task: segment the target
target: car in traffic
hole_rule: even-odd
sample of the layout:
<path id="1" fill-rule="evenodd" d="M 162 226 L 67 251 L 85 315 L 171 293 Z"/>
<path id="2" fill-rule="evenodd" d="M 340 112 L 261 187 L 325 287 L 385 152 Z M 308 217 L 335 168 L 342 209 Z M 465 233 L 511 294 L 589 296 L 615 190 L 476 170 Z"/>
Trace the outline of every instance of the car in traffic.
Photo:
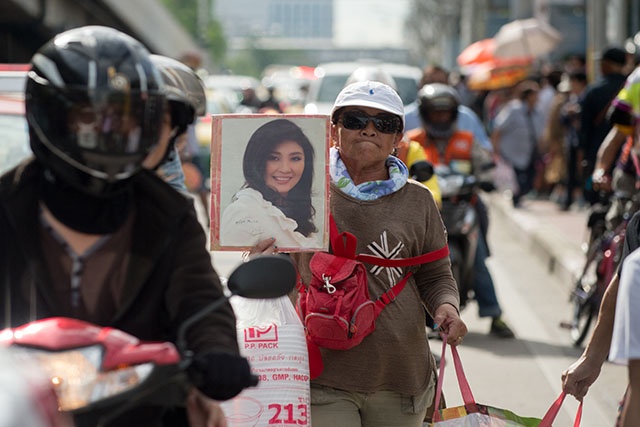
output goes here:
<path id="1" fill-rule="evenodd" d="M 304 110 L 308 114 L 329 114 L 333 104 L 338 94 L 345 85 L 350 75 L 357 69 L 361 67 L 378 67 L 392 76 L 396 84 L 396 88 L 405 106 L 415 101 L 419 87 L 419 83 L 423 73 L 420 68 L 415 66 L 369 60 L 361 60 L 350 62 L 332 62 L 320 64 L 315 68 L 316 80 L 311 82 Z"/>
<path id="2" fill-rule="evenodd" d="M 24 103 L 24 99 L 21 97 L 0 94 L 0 129 L 2 129 L 3 140 L 0 146 L 0 175 L 14 167 L 32 154 L 29 145 L 29 140 L 28 127 L 25 115 Z"/>
<path id="3" fill-rule="evenodd" d="M 203 82 L 206 89 L 222 93 L 228 96 L 228 100 L 235 112 L 246 113 L 250 111 L 243 110 L 241 103 L 243 99 L 244 91 L 249 90 L 254 91 L 257 97 L 261 99 L 266 99 L 267 94 L 265 89 L 257 78 L 245 75 L 240 75 L 212 74 L 204 77 Z"/>
<path id="4" fill-rule="evenodd" d="M 27 74 L 30 68 L 30 64 L 0 64 L 0 94 L 6 94 L 23 93 L 25 88 Z"/>
<path id="5" fill-rule="evenodd" d="M 289 113 L 299 113 L 303 111 L 307 93 L 311 82 L 317 78 L 314 73 L 315 67 L 272 64 L 263 69 L 261 81 L 262 85 L 269 90 L 273 90 L 274 97 L 281 102 L 284 112 Z"/>
<path id="6" fill-rule="evenodd" d="M 29 64 L 0 64 L 0 129 L 2 129 L 3 140 L 0 144 L 0 174 L 4 173 L 17 165 L 32 154 L 29 144 L 28 124 L 25 115 L 24 90 Z"/>
<path id="7" fill-rule="evenodd" d="M 206 111 L 205 115 L 197 119 L 195 127 L 196 138 L 202 150 L 209 150 L 212 136 L 212 114 L 229 114 L 234 113 L 236 108 L 230 99 L 230 94 L 225 90 L 206 89 L 205 92 L 207 103 Z"/>

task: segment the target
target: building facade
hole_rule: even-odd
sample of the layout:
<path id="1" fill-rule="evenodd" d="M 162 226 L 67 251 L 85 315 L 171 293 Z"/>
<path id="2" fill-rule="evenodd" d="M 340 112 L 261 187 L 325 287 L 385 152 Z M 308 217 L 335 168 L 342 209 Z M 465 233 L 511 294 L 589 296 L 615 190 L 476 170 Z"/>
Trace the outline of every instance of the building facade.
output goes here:
<path id="1" fill-rule="evenodd" d="M 306 46 L 315 46 L 331 42 L 333 33 L 333 0 L 235 0 L 231 2 L 215 1 L 214 15 L 223 26 L 226 38 L 232 49 L 240 49 L 246 45 L 249 38 L 253 39 L 259 44 L 274 46 L 281 48 L 298 48 Z"/>

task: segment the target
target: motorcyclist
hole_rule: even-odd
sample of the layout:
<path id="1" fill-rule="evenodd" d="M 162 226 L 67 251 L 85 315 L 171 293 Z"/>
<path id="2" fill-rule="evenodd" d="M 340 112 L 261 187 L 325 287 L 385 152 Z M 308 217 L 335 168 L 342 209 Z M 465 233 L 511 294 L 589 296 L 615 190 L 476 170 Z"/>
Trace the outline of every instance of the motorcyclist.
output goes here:
<path id="1" fill-rule="evenodd" d="M 95 25 L 62 32 L 39 49 L 32 59 L 26 86 L 26 114 L 33 157 L 0 177 L 0 291 L 6 300 L 0 311 L 5 327 L 15 327 L 33 320 L 54 316 L 72 317 L 124 331 L 146 341 L 175 341 L 178 327 L 197 312 L 223 296 L 223 290 L 206 247 L 206 238 L 191 202 L 141 165 L 160 140 L 162 124 L 169 125 L 164 84 L 146 49 L 140 42 L 114 29 Z M 188 372 L 200 390 L 192 389 L 187 401 L 190 421 L 217 427 L 226 423 L 217 401 L 233 397 L 251 383 L 249 363 L 239 355 L 234 315 L 229 303 L 200 320 L 187 333 L 187 348 L 196 355 Z M 115 426 L 160 426 L 169 409 L 141 405 L 108 423 Z M 182 425 L 186 425 L 186 414 L 179 409 Z"/>
<path id="2" fill-rule="evenodd" d="M 596 158 L 594 171 L 592 175 L 593 189 L 607 194 L 616 193 L 632 196 L 636 194 L 638 189 L 637 183 L 640 179 L 640 139 L 635 128 L 635 120 L 633 108 L 628 100 L 634 96 L 631 85 L 637 83 L 633 81 L 623 87 L 616 98 L 612 102 L 607 115 L 607 119 L 612 126 L 599 148 Z M 606 215 L 607 228 L 612 230 L 621 222 L 625 209 L 625 202 L 622 198 L 612 197 Z M 612 171 L 610 175 L 608 171 Z"/>
<path id="3" fill-rule="evenodd" d="M 143 166 L 148 169 L 154 170 L 171 185 L 178 190 L 187 193 L 180 157 L 176 146 L 187 137 L 188 126 L 194 123 L 199 116 L 203 116 L 206 111 L 206 96 L 202 80 L 190 67 L 179 61 L 169 57 L 158 55 L 151 55 L 150 59 L 160 72 L 164 83 L 169 108 L 167 112 L 170 117 L 170 123 L 164 122 L 163 136 L 156 147 L 150 152 L 143 162 Z"/>
<path id="4" fill-rule="evenodd" d="M 434 83 L 423 86 L 418 93 L 418 107 L 423 127 L 408 131 L 405 136 L 405 141 L 399 148 L 398 155 L 410 168 L 415 161 L 425 159 L 436 165 L 446 165 L 457 172 L 476 175 L 481 182 L 487 181 L 487 165 L 491 163 L 491 153 L 482 147 L 474 138 L 472 132 L 457 130 L 456 121 L 460 102 L 458 92 L 449 85 Z M 479 197 L 477 208 L 482 231 L 479 235 L 474 262 L 474 294 L 479 307 L 479 317 L 492 317 L 490 333 L 503 338 L 513 338 L 514 334 L 501 317 L 502 313 L 495 291 L 493 280 L 486 266 L 485 261 L 489 254 L 486 239 L 486 231 L 488 224 L 486 209 Z M 483 217 L 485 223 L 483 227 L 482 221 Z"/>

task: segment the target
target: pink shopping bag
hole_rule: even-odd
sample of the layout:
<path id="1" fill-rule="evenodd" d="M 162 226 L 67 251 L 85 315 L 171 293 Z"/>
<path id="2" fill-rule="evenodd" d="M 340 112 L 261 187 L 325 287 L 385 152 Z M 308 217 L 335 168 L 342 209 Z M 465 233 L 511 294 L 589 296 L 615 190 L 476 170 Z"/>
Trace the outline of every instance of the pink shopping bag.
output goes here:
<path id="1" fill-rule="evenodd" d="M 555 400 L 543 418 L 523 417 L 509 410 L 482 404 L 476 402 L 464 372 L 458 351 L 453 345 L 451 349 L 456 375 L 464 404 L 460 406 L 441 409 L 433 414 L 433 421 L 428 426 L 433 427 L 551 427 L 565 398 L 564 392 Z M 444 376 L 446 345 L 446 338 L 444 336 L 439 376 L 436 389 L 435 408 L 439 407 L 442 394 L 442 387 Z M 582 403 L 581 401 L 575 420 L 574 427 L 579 427 L 582 413 Z"/>

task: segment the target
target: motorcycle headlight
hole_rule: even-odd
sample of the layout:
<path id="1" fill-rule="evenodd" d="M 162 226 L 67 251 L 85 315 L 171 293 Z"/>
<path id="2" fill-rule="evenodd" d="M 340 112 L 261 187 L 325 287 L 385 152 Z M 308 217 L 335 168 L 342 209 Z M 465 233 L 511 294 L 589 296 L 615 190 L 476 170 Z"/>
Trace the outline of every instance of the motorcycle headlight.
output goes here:
<path id="1" fill-rule="evenodd" d="M 153 369 L 153 363 L 119 367 L 108 371 L 100 371 L 103 350 L 102 346 L 97 345 L 71 350 L 54 352 L 22 347 L 16 347 L 12 348 L 18 358 L 26 359 L 38 364 L 49 377 L 58 397 L 59 411 L 71 411 L 124 392 L 133 388 L 142 383 L 150 374 Z"/>
<path id="2" fill-rule="evenodd" d="M 438 183 L 441 193 L 442 197 L 447 197 L 455 195 L 459 192 L 464 182 L 464 177 L 461 175 L 451 175 L 449 176 L 438 176 Z"/>

